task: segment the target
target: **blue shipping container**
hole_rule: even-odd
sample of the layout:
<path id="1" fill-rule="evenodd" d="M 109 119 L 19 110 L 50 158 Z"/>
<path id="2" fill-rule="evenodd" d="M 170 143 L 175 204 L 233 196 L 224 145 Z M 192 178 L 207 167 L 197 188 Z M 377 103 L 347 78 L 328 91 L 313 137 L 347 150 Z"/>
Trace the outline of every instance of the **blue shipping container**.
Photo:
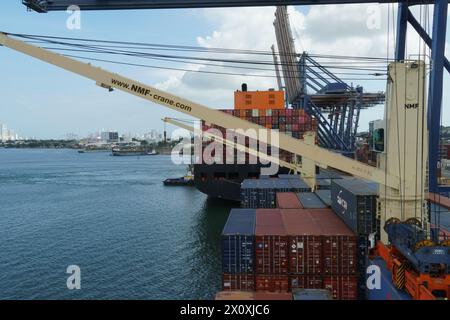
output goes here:
<path id="1" fill-rule="evenodd" d="M 318 209 L 327 208 L 327 205 L 323 202 L 320 199 L 317 195 L 311 192 L 308 192 L 304 193 L 297 193 L 297 196 L 302 205 L 305 209 Z"/>
<path id="2" fill-rule="evenodd" d="M 233 274 L 240 273 L 254 273 L 254 239 L 256 215 L 256 209 L 232 209 L 223 230 L 221 242 L 222 248 L 222 267 L 223 273 Z"/>
<path id="3" fill-rule="evenodd" d="M 332 209 L 343 221 L 351 230 L 357 234 L 366 235 L 373 233 L 379 233 L 379 223 L 376 219 L 377 195 L 376 188 L 371 184 L 359 179 L 352 178 L 350 179 L 344 179 L 332 180 L 331 191 Z"/>
<path id="4" fill-rule="evenodd" d="M 290 179 L 289 182 L 291 186 L 291 192 L 296 192 L 294 193 L 303 192 L 311 192 L 311 188 L 309 186 L 304 180 L 297 176 L 296 177 L 295 179 Z"/>
<path id="5" fill-rule="evenodd" d="M 331 190 L 316 190 L 315 193 L 320 199 L 323 203 L 330 207 L 331 205 Z"/>
<path id="6" fill-rule="evenodd" d="M 330 291 L 325 289 L 295 289 L 291 291 L 293 295 L 293 300 L 332 300 L 332 296 Z"/>
<path id="7" fill-rule="evenodd" d="M 331 188 L 331 179 L 316 179 L 316 186 L 318 190 L 330 190 Z"/>

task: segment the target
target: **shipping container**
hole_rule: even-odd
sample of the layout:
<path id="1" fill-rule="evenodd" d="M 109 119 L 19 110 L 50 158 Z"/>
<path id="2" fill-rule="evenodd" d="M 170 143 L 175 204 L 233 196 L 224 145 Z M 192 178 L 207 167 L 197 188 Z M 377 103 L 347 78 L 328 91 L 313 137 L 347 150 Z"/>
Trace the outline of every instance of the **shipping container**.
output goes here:
<path id="1" fill-rule="evenodd" d="M 331 188 L 331 179 L 316 179 L 316 189 L 319 190 L 330 190 Z"/>
<path id="2" fill-rule="evenodd" d="M 332 208 L 335 213 L 341 218 L 348 227 L 358 234 L 364 234 L 379 233 L 379 222 L 376 218 L 377 198 L 377 193 L 373 186 L 359 179 L 353 178 L 345 179 L 333 180 L 331 188 Z"/>
<path id="3" fill-rule="evenodd" d="M 288 179 L 284 178 L 271 178 L 265 177 L 258 179 L 247 179 L 242 182 L 241 187 L 241 207 L 246 208 L 276 208 L 276 192 L 288 192 L 311 191 L 310 187 L 305 182 L 299 178 Z"/>
<path id="4" fill-rule="evenodd" d="M 257 180 L 258 200 L 258 204 L 256 208 L 275 208 L 276 206 L 276 194 L 274 182 L 274 179 L 264 179 L 260 180 Z"/>
<path id="5" fill-rule="evenodd" d="M 302 206 L 295 193 L 291 192 L 284 192 L 282 193 L 280 192 L 276 194 L 276 198 L 277 208 L 284 209 L 295 209 L 302 208 Z"/>
<path id="6" fill-rule="evenodd" d="M 228 219 L 223 229 L 221 242 L 222 248 L 222 273 L 254 273 L 254 238 L 256 218 L 256 213 L 255 209 L 231 209 Z"/>
<path id="7" fill-rule="evenodd" d="M 357 258 L 358 274 L 359 278 L 358 283 L 358 299 L 363 300 L 367 298 L 366 282 L 367 270 L 369 263 L 369 252 L 370 248 L 375 244 L 370 240 L 370 236 L 366 235 L 358 235 L 358 247 Z"/>
<path id="8" fill-rule="evenodd" d="M 215 299 L 216 300 L 254 300 L 254 294 L 253 292 L 245 291 L 221 291 L 216 294 Z"/>
<path id="9" fill-rule="evenodd" d="M 297 289 L 292 293 L 293 297 L 293 300 L 332 300 L 332 298 L 331 294 L 329 290 L 321 289 Z"/>
<path id="10" fill-rule="evenodd" d="M 255 292 L 253 295 L 254 300 L 293 300 L 292 294 L 288 292 Z"/>
<path id="11" fill-rule="evenodd" d="M 255 279 L 254 274 L 222 274 L 222 291 L 233 291 L 237 290 L 242 291 L 255 291 Z"/>
<path id="12" fill-rule="evenodd" d="M 296 176 L 292 174 L 278 174 L 278 178 L 283 179 L 292 179 Z"/>
<path id="13" fill-rule="evenodd" d="M 322 289 L 323 287 L 323 281 L 322 276 L 314 275 L 289 275 L 289 281 L 290 289 L 293 293 L 296 289 Z"/>
<path id="14" fill-rule="evenodd" d="M 257 274 L 255 277 L 255 281 L 256 291 L 280 292 L 289 292 L 289 281 L 287 275 L 277 275 Z"/>
<path id="15" fill-rule="evenodd" d="M 215 295 L 215 300 L 293 300 L 292 294 L 287 292 L 258 292 L 236 291 L 220 291 Z"/>
<path id="16" fill-rule="evenodd" d="M 294 176 L 294 178 L 289 179 L 289 182 L 291 186 L 291 191 L 296 193 L 303 192 L 311 192 L 311 187 L 302 179 L 298 176 Z"/>
<path id="17" fill-rule="evenodd" d="M 257 274 L 288 274 L 288 239 L 283 221 L 281 215 L 281 211 L 278 209 L 256 209 L 256 216 L 255 239 L 255 269 Z"/>
<path id="18" fill-rule="evenodd" d="M 275 193 L 278 192 L 290 192 L 292 188 L 292 187 L 289 180 L 284 179 L 280 179 L 276 178 L 278 179 L 271 179 L 273 190 L 274 188 Z"/>
<path id="19" fill-rule="evenodd" d="M 331 190 L 316 190 L 315 193 L 320 199 L 321 201 L 329 207 L 331 207 Z"/>
<path id="20" fill-rule="evenodd" d="M 324 282 L 324 288 L 330 291 L 333 299 L 344 300 L 357 300 L 358 296 L 358 292 L 357 288 L 358 284 L 358 276 L 338 275 L 332 275 L 330 276 L 324 276 L 323 280 Z"/>
<path id="21" fill-rule="evenodd" d="M 242 182 L 241 187 L 241 207 L 244 208 L 257 208 L 258 206 L 258 190 L 257 188 L 258 184 L 258 180 L 254 179 L 246 179 Z"/>
<path id="22" fill-rule="evenodd" d="M 311 210 L 313 219 L 319 226 L 322 234 L 323 264 L 323 274 L 343 274 L 350 275 L 357 274 L 358 268 L 357 256 L 358 248 L 358 237 L 333 213 L 331 209 L 317 209 Z"/>
<path id="23" fill-rule="evenodd" d="M 281 211 L 289 241 L 289 270 L 291 274 L 305 274 L 320 275 L 322 271 L 323 258 L 322 253 L 322 232 L 317 222 L 313 219 L 311 214 L 308 210 L 302 209 L 286 209 Z"/>
<path id="24" fill-rule="evenodd" d="M 330 274 L 356 274 L 358 269 L 357 254 L 357 238 L 345 224 L 329 209 L 283 209 L 281 211 L 289 241 L 289 270 L 291 274 L 307 274 L 311 275 Z"/>
<path id="25" fill-rule="evenodd" d="M 320 168 L 319 171 L 320 172 L 316 174 L 316 179 L 341 179 L 343 178 L 343 174 L 339 173 L 336 172 L 331 170 Z"/>
<path id="26" fill-rule="evenodd" d="M 300 202 L 304 208 L 309 209 L 322 209 L 327 207 L 327 205 L 321 201 L 319 197 L 315 194 L 311 192 L 304 192 L 302 193 L 297 193 L 297 196 Z"/>

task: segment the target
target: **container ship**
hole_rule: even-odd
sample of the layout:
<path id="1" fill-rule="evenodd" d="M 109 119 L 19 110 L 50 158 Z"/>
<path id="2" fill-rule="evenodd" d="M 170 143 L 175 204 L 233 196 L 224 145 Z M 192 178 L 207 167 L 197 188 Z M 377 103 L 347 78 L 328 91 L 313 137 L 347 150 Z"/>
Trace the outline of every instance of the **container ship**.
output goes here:
<path id="1" fill-rule="evenodd" d="M 234 109 L 225 109 L 220 111 L 230 114 L 234 116 L 265 127 L 269 129 L 274 129 L 298 139 L 303 139 L 303 134 L 307 131 L 312 131 L 317 132 L 317 121 L 307 114 L 304 109 L 289 109 L 285 107 L 285 95 L 284 91 L 270 89 L 266 91 L 247 91 L 247 85 L 243 84 L 241 90 L 234 91 Z M 206 161 L 204 154 L 202 163 L 194 165 L 194 182 L 197 189 L 202 192 L 214 198 L 220 198 L 233 201 L 240 201 L 240 188 L 241 184 L 244 179 L 257 179 L 260 175 L 261 169 L 264 165 L 260 163 L 250 164 L 246 155 L 246 164 L 239 164 L 235 161 L 231 164 L 219 163 L 207 164 L 211 161 Z M 291 162 L 295 160 L 295 156 L 291 153 L 280 150 L 279 155 L 280 160 Z M 205 131 L 212 128 L 217 129 L 225 136 L 225 129 L 202 121 L 202 130 Z M 279 174 L 283 174 L 288 173 L 288 169 L 280 167 Z M 223 147 L 224 153 L 220 159 L 225 159 L 225 147 Z M 203 155 L 205 148 L 205 144 L 202 150 Z M 236 152 L 233 159 L 236 159 Z M 211 157 L 216 156 L 213 153 Z"/>

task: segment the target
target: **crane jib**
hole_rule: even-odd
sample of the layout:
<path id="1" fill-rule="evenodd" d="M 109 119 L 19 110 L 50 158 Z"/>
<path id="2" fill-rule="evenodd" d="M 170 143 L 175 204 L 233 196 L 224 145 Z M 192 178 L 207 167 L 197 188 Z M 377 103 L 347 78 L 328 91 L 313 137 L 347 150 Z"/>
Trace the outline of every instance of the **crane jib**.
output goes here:
<path id="1" fill-rule="evenodd" d="M 113 86 L 128 90 L 139 94 L 144 97 L 149 97 L 153 99 L 158 102 L 161 102 L 165 104 L 170 106 L 174 106 L 185 111 L 191 112 L 193 108 L 180 102 L 177 102 L 170 98 L 157 94 L 152 94 L 151 90 L 147 88 L 135 84 L 131 84 L 112 78 L 111 83 Z"/>

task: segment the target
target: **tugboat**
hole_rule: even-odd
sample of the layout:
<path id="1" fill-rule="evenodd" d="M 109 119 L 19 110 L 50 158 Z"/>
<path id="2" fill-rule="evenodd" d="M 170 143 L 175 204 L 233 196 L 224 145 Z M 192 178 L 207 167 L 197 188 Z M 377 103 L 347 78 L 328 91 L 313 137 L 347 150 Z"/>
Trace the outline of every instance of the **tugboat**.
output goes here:
<path id="1" fill-rule="evenodd" d="M 193 166 L 189 165 L 185 176 L 178 178 L 169 178 L 164 180 L 163 182 L 165 186 L 194 186 L 194 176 L 192 172 L 193 170 Z"/>

